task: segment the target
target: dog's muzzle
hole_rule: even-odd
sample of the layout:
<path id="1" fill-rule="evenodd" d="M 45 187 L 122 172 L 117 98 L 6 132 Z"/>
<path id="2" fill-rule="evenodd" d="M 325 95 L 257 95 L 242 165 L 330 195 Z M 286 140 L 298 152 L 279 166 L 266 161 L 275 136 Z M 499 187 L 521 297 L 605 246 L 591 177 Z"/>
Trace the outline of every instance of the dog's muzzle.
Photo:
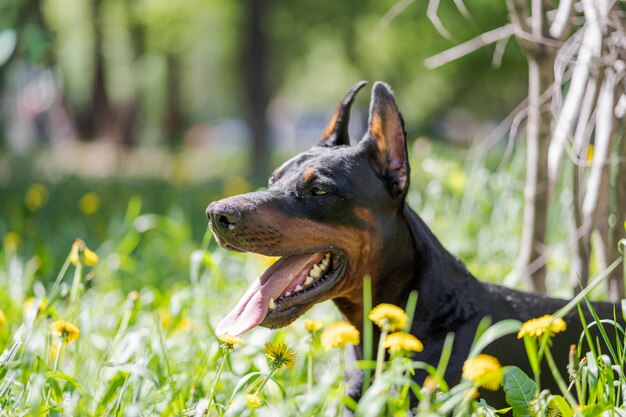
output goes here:
<path id="1" fill-rule="evenodd" d="M 242 212 L 234 206 L 220 200 L 211 203 L 206 210 L 206 214 L 211 224 L 211 227 L 224 232 L 235 229 L 238 223 L 242 218 Z"/>

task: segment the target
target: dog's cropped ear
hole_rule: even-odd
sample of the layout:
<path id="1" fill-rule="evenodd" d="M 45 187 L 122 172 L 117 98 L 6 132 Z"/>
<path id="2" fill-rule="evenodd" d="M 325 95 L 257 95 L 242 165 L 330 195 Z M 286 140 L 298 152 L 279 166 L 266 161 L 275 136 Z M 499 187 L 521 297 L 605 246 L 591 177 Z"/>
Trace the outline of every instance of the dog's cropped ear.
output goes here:
<path id="1" fill-rule="evenodd" d="M 360 81 L 351 87 L 338 106 L 329 123 L 319 144 L 319 146 L 325 146 L 329 147 L 341 145 L 350 145 L 349 131 L 348 133 L 350 115 L 350 111 L 356 95 L 362 87 L 366 85 L 368 81 Z"/>
<path id="2" fill-rule="evenodd" d="M 376 82 L 373 87 L 370 108 L 368 127 L 368 132 L 363 140 L 372 153 L 381 176 L 388 186 L 394 198 L 404 196 L 408 188 L 410 171 L 407 154 L 406 134 L 402 117 L 398 110 L 392 91 L 386 83 Z"/>

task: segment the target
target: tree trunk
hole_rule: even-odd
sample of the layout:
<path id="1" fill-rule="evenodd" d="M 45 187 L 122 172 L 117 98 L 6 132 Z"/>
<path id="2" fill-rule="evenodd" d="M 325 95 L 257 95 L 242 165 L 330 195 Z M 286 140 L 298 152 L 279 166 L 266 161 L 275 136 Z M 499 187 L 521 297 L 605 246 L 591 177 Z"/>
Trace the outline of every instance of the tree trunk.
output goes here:
<path id="1" fill-rule="evenodd" d="M 113 112 L 112 105 L 108 93 L 106 84 L 106 70 L 102 47 L 102 37 L 100 24 L 96 23 L 96 31 L 94 48 L 95 62 L 95 69 L 92 94 L 92 103 L 89 116 L 93 125 L 93 132 L 96 137 L 102 136 L 106 136 L 110 139 L 115 139 L 115 118 Z"/>
<path id="2" fill-rule="evenodd" d="M 115 138 L 115 120 L 106 85 L 106 70 L 102 45 L 102 32 L 100 14 L 101 0 L 95 0 L 92 6 L 92 12 L 94 36 L 94 42 L 93 57 L 94 61 L 92 86 L 90 102 L 83 109 L 75 109 L 71 112 L 75 129 L 78 133 L 81 139 L 91 138 L 92 139 L 102 136 L 107 136 L 110 138 Z"/>
<path id="3" fill-rule="evenodd" d="M 532 0 L 530 14 L 525 0 L 506 0 L 518 42 L 524 51 L 528 61 L 529 75 L 527 130 L 527 154 L 526 181 L 524 191 L 525 203 L 521 238 L 517 269 L 529 289 L 541 293 L 546 293 L 545 245 L 549 200 L 548 152 L 552 134 L 551 124 L 552 116 L 548 104 L 555 79 L 554 68 L 556 54 L 555 43 L 549 32 L 547 10 L 549 5 L 547 0 Z"/>
<path id="4" fill-rule="evenodd" d="M 181 133 L 182 126 L 181 101 L 179 84 L 180 80 L 180 57 L 176 54 L 171 53 L 167 55 L 167 80 L 166 84 L 168 97 L 166 105 L 165 126 L 165 130 L 168 143 L 172 149 L 178 144 Z"/>
<path id="5" fill-rule="evenodd" d="M 250 177 L 252 183 L 256 185 L 264 183 L 269 173 L 269 161 L 270 153 L 266 112 L 269 102 L 267 71 L 267 38 L 264 30 L 265 18 L 268 0 L 247 0 L 243 8 L 245 14 L 244 25 L 247 30 L 245 34 L 243 52 L 243 72 L 245 91 L 246 117 L 251 136 L 252 142 Z"/>
<path id="6" fill-rule="evenodd" d="M 545 48 L 541 48 L 542 53 L 532 53 L 528 56 L 529 68 L 529 98 L 527 128 L 527 153 L 526 182 L 524 191 L 525 203 L 521 244 L 518 265 L 523 279 L 529 288 L 537 292 L 545 293 L 546 289 L 545 278 L 545 245 L 549 198 L 548 163 L 548 152 L 551 135 L 551 113 L 542 96 L 552 85 L 554 81 L 554 52 Z"/>
<path id="7" fill-rule="evenodd" d="M 615 180 L 615 213 L 616 217 L 610 231 L 611 235 L 610 255 L 609 262 L 613 262 L 621 256 L 618 249 L 618 245 L 620 240 L 626 237 L 626 146 L 625 123 L 623 121 L 620 127 L 620 137 L 614 138 L 618 142 L 617 153 L 618 159 Z M 615 301 L 625 298 L 626 264 L 623 269 L 617 268 L 608 277 L 609 295 L 610 301 Z"/>

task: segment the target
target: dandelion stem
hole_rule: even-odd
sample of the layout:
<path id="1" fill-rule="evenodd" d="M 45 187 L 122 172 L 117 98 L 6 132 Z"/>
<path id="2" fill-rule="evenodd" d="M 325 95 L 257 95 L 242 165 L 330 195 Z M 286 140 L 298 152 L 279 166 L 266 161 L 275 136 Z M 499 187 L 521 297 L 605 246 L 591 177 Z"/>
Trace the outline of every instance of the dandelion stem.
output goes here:
<path id="1" fill-rule="evenodd" d="M 217 386 L 221 377 L 226 361 L 226 359 L 228 355 L 228 351 L 225 351 L 222 357 L 214 383 L 211 392 L 209 399 L 209 403 L 207 407 L 207 411 L 208 410 L 210 409 L 213 402 L 216 391 Z"/>
<path id="2" fill-rule="evenodd" d="M 373 357 L 373 324 L 368 315 L 372 308 L 372 300 L 371 277 L 366 275 L 363 282 L 364 317 L 365 317 L 363 325 L 363 358 L 367 365 L 363 371 L 364 373 L 362 390 L 362 394 L 365 394 L 371 383 L 371 374 L 372 372 L 370 363 Z"/>
<path id="3" fill-rule="evenodd" d="M 312 392 L 313 382 L 313 346 L 311 345 L 307 353 L 307 391 L 309 394 Z"/>
<path id="4" fill-rule="evenodd" d="M 572 409 L 576 409 L 577 405 L 576 401 L 573 397 L 563 379 L 556 365 L 552 356 L 549 348 L 546 348 L 544 352 L 546 359 L 552 374 L 556 381 L 559 388 L 570 405 Z"/>
<path id="5" fill-rule="evenodd" d="M 269 369 L 269 371 L 264 377 L 259 386 L 256 390 L 253 395 L 257 396 L 262 390 L 277 368 L 273 367 Z"/>
<path id="6" fill-rule="evenodd" d="M 75 270 L 70 296 L 70 302 L 71 304 L 75 304 L 77 302 L 78 298 L 79 288 L 82 275 L 82 263 L 78 263 Z"/>
<path id="7" fill-rule="evenodd" d="M 50 290 L 48 298 L 49 298 L 49 305 L 51 305 L 57 295 L 59 290 L 60 284 L 68 269 L 71 263 L 69 253 L 65 261 Z"/>
<path id="8" fill-rule="evenodd" d="M 383 370 L 384 361 L 385 357 L 385 353 L 384 342 L 387 336 L 389 330 L 389 326 L 385 324 L 382 329 L 382 330 L 378 346 L 376 365 L 375 374 L 375 379 L 378 379 L 381 374 Z"/>
<path id="9" fill-rule="evenodd" d="M 57 352 L 56 351 L 56 356 L 54 362 L 53 368 L 53 372 L 57 372 L 58 369 L 60 364 L 60 358 L 61 358 L 64 345 L 64 341 L 62 340 L 61 339 L 61 343 Z"/>

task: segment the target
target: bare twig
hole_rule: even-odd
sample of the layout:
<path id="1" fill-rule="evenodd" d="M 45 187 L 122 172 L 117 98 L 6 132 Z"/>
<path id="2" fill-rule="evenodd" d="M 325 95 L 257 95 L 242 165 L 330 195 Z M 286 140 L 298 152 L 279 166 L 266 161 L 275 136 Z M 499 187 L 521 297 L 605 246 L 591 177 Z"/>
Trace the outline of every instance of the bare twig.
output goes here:
<path id="1" fill-rule="evenodd" d="M 567 36 L 567 33 L 571 25 L 571 19 L 574 12 L 574 0 L 560 0 L 555 17 L 549 30 L 550 36 L 555 39 L 562 40 Z"/>
<path id="2" fill-rule="evenodd" d="M 469 54 L 481 48 L 482 47 L 507 38 L 513 35 L 515 32 L 513 24 L 510 23 L 503 26 L 484 33 L 470 40 L 435 55 L 424 60 L 424 64 L 427 68 L 432 69 L 436 68 Z"/>
<path id="3" fill-rule="evenodd" d="M 598 194 L 600 190 L 603 169 L 609 153 L 611 139 L 611 135 L 613 130 L 613 118 L 615 82 L 615 74 L 613 68 L 607 68 L 603 84 L 598 98 L 596 118 L 595 150 L 590 174 L 587 182 L 586 193 L 582 205 L 583 225 L 589 232 L 593 222 L 593 217 L 598 200 Z"/>
<path id="4" fill-rule="evenodd" d="M 454 3 L 460 12 L 468 21 L 473 22 L 474 22 L 474 20 L 469 12 L 469 11 L 462 0 L 454 0 Z"/>
<path id="5" fill-rule="evenodd" d="M 529 12 L 525 0 L 507 0 L 507 6 L 509 10 L 511 22 L 518 27 L 519 27 L 522 32 L 531 33 L 531 28 L 528 22 L 530 17 Z"/>
<path id="6" fill-rule="evenodd" d="M 527 102 L 526 97 L 521 103 L 517 105 L 515 109 L 508 114 L 505 119 L 500 122 L 477 146 L 472 148 L 477 150 L 477 155 L 483 156 L 485 152 L 494 147 L 505 135 L 509 130 L 512 123 L 517 116 L 517 113 L 526 112 Z"/>
<path id="7" fill-rule="evenodd" d="M 555 128 L 549 152 L 548 160 L 549 168 L 548 168 L 550 183 L 554 184 L 560 165 L 562 156 L 566 143 L 579 112 L 587 81 L 592 71 L 592 65 L 599 59 L 602 50 L 603 30 L 602 21 L 606 22 L 606 18 L 603 18 L 593 4 L 594 0 L 583 0 L 583 4 L 586 20 L 583 37 L 571 81 L 569 90 Z"/>
<path id="8" fill-rule="evenodd" d="M 504 38 L 504 39 L 497 41 L 495 46 L 494 53 L 492 59 L 492 65 L 495 69 L 500 67 L 502 63 L 502 59 L 508 43 L 509 38 Z"/>
<path id="9" fill-rule="evenodd" d="M 434 26 L 438 33 L 446 39 L 451 40 L 452 36 L 449 31 L 445 28 L 438 15 L 438 11 L 440 0 L 430 0 L 427 9 L 427 16 Z"/>
<path id="10" fill-rule="evenodd" d="M 598 86 L 598 80 L 595 78 L 591 78 L 587 84 L 586 90 L 584 94 L 574 135 L 573 145 L 574 155 L 581 155 L 586 149 L 589 143 L 591 130 L 587 127 L 595 125 L 595 120 L 591 119 L 594 110 L 596 105 L 599 91 Z"/>
<path id="11" fill-rule="evenodd" d="M 574 61 L 574 57 L 579 50 L 584 32 L 584 28 L 579 28 L 570 38 L 565 41 L 559 50 L 556 57 L 554 70 L 555 74 L 555 84 L 561 86 L 571 77 L 571 65 Z M 562 106 L 562 88 L 555 88 L 552 103 L 552 108 L 551 110 L 554 115 L 560 114 Z"/>
<path id="12" fill-rule="evenodd" d="M 382 17 L 377 23 L 372 33 L 374 37 L 378 36 L 390 25 L 392 21 L 414 2 L 416 0 L 400 0 L 391 7 Z"/>
<path id="13" fill-rule="evenodd" d="M 483 33 L 469 40 L 430 57 L 424 60 L 425 67 L 429 69 L 434 69 L 460 58 L 492 43 L 503 40 L 513 35 L 518 36 L 519 40 L 531 44 L 543 45 L 554 48 L 560 47 L 562 43 L 546 37 L 536 36 L 532 33 L 518 30 L 513 22 L 505 25 Z"/>

